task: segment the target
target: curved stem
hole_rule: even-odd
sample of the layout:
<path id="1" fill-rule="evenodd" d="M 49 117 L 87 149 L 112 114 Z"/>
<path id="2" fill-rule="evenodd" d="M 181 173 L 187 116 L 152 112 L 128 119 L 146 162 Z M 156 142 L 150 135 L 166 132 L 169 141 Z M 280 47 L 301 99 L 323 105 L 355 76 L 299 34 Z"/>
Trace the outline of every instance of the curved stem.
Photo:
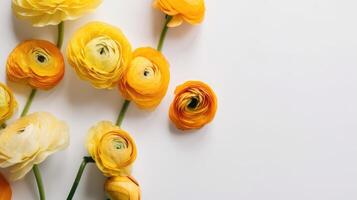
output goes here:
<path id="1" fill-rule="evenodd" d="M 72 200 L 78 186 L 82 176 L 85 168 L 88 163 L 94 163 L 95 161 L 90 157 L 83 157 L 83 160 L 78 171 L 74 182 L 72 186 L 69 194 L 67 198 L 67 200 Z"/>
<path id="2" fill-rule="evenodd" d="M 26 116 L 29 110 L 29 108 L 30 108 L 35 95 L 36 95 L 37 89 L 32 89 L 32 90 L 28 98 L 24 108 L 23 109 L 22 114 L 21 112 L 21 117 Z"/>
<path id="3" fill-rule="evenodd" d="M 37 184 L 40 197 L 40 200 L 44 200 L 46 199 L 45 197 L 45 193 L 43 185 L 42 178 L 40 172 L 40 171 L 37 165 L 34 165 L 33 170 L 36 180 Z"/>
<path id="4" fill-rule="evenodd" d="M 126 113 L 130 104 L 130 101 L 129 100 L 125 100 L 123 104 L 117 119 L 116 124 L 116 125 L 120 127 L 121 126 L 124 119 Z"/>
<path id="5" fill-rule="evenodd" d="M 171 21 L 173 17 L 167 15 L 166 18 L 164 25 L 164 27 L 161 33 L 159 41 L 157 48 L 158 51 L 161 51 L 163 47 L 164 41 L 168 30 L 168 26 L 167 26 L 170 21 Z M 121 126 L 124 119 L 126 113 L 130 104 L 130 102 L 129 100 L 125 100 L 123 104 L 117 119 L 116 124 L 116 125 L 120 127 Z"/>
<path id="6" fill-rule="evenodd" d="M 64 29 L 64 22 L 60 22 L 62 23 L 58 24 L 58 29 L 57 42 L 57 46 L 60 50 L 61 48 L 63 43 Z"/>
<path id="7" fill-rule="evenodd" d="M 173 17 L 172 16 L 168 16 L 167 14 L 163 29 L 160 36 L 159 42 L 157 48 L 158 51 L 161 51 L 163 47 L 164 41 L 169 27 L 167 26 L 170 21 L 171 21 Z"/>

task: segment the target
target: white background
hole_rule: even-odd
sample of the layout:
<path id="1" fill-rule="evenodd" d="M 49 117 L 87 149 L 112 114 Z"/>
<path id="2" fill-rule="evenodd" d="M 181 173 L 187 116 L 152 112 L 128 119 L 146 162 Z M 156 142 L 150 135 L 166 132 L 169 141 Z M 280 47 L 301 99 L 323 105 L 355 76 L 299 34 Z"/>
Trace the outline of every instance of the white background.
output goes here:
<path id="1" fill-rule="evenodd" d="M 163 52 L 171 63 L 171 81 L 168 93 L 162 104 L 153 112 L 140 111 L 132 104 L 123 125 L 137 140 L 139 153 L 133 174 L 141 184 L 144 200 L 204 200 L 229 199 L 252 200 L 357 200 L 357 129 L 356 125 L 357 113 L 357 50 L 356 1 L 350 0 L 207 0 L 207 15 L 204 23 L 199 26 L 184 25 L 169 31 Z M 48 111 L 67 121 L 71 128 L 71 144 L 68 149 L 52 156 L 41 165 L 47 194 L 49 200 L 64 200 L 73 181 L 82 157 L 87 154 L 84 145 L 86 133 L 90 126 L 101 120 L 114 120 L 122 103 L 122 99 L 117 90 L 107 91 L 96 90 L 87 83 L 79 80 L 69 65 L 62 83 L 51 92 L 39 92 L 30 111 Z M 110 23 L 121 28 L 135 47 L 156 45 L 163 21 L 163 14 L 151 8 L 152 0 L 105 0 L 95 13 L 76 21 L 65 22 L 65 44 L 76 29 L 88 21 L 98 20 Z M 170 125 L 167 114 L 175 86 L 191 79 L 197 79 L 209 83 L 217 93 L 219 100 L 219 110 L 213 123 L 194 133 L 183 134 Z M 0 13 L 1 35 L 0 39 L 1 81 L 5 82 L 5 66 L 7 55 L 23 39 L 38 38 L 56 41 L 56 27 L 32 28 L 29 23 L 13 18 L 9 0 L 0 2 Z M 104 199 L 103 186 L 104 178 L 93 164 L 86 171 L 74 199 L 98 200 Z M 37 191 L 32 172 L 25 179 L 12 184 L 15 200 L 26 200 L 37 199 Z M 29 87 L 8 83 L 14 90 L 22 108 L 29 91 Z"/>

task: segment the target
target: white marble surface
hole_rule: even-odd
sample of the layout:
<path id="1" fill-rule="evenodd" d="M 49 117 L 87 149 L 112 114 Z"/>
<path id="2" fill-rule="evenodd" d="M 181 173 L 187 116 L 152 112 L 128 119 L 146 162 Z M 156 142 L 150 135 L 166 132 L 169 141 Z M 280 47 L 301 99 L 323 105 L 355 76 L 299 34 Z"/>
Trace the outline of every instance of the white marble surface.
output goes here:
<path id="1" fill-rule="evenodd" d="M 353 200 L 357 199 L 357 125 L 357 78 L 357 51 L 356 0 L 254 0 L 246 1 L 220 0 L 207 0 L 207 16 L 204 24 L 194 27 L 186 25 L 170 30 L 163 50 L 171 64 L 172 78 L 168 94 L 161 105 L 153 112 L 144 112 L 131 105 L 123 125 L 137 140 L 139 154 L 133 174 L 141 184 L 144 200 L 192 200 L 196 199 L 287 200 Z M 98 121 L 115 119 L 122 100 L 117 91 L 101 91 L 93 89 L 89 84 L 78 79 L 69 65 L 63 82 L 51 92 L 39 92 L 30 111 L 48 111 L 67 121 L 71 128 L 71 144 L 68 149 L 51 157 L 41 164 L 48 200 L 62 200 L 66 197 L 85 151 L 84 140 L 88 128 Z M 88 21 L 101 20 L 122 28 L 134 47 L 150 45 L 155 47 L 163 21 L 163 14 L 151 8 L 151 0 L 105 0 L 96 12 L 81 19 L 65 24 L 65 44 L 76 29 Z M 167 114 L 175 86 L 189 79 L 198 79 L 209 83 L 219 96 L 219 110 L 213 123 L 201 130 L 191 134 L 182 134 L 170 125 Z M 0 80 L 5 81 L 5 66 L 7 55 L 22 40 L 33 38 L 55 40 L 56 27 L 34 28 L 27 23 L 13 18 L 9 0 L 0 2 L 1 19 L 0 60 L 2 64 Z M 104 178 L 95 166 L 89 166 L 74 199 L 104 200 L 103 187 Z M 12 184 L 15 200 L 26 200 L 37 199 L 37 191 L 32 173 L 23 180 Z M 29 91 L 28 87 L 10 83 L 22 107 Z"/>

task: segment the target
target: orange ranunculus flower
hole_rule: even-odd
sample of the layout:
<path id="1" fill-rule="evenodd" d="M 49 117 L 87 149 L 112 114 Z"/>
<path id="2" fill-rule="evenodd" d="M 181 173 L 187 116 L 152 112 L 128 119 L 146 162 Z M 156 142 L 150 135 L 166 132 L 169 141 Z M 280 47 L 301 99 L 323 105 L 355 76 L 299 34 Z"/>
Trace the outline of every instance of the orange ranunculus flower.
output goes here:
<path id="1" fill-rule="evenodd" d="M 143 109 L 147 109 L 154 108 L 159 105 L 162 100 L 166 94 L 168 87 L 170 79 L 170 75 L 169 64 L 163 55 L 158 51 L 154 49 L 149 47 L 135 49 L 133 53 L 133 57 L 127 68 L 125 70 L 119 83 L 119 88 L 122 94 L 126 99 L 134 101 L 139 107 Z"/>
<path id="2" fill-rule="evenodd" d="M 28 40 L 18 45 L 11 53 L 7 61 L 7 75 L 10 80 L 17 82 L 24 82 L 28 84 L 34 88 L 47 90 L 52 88 L 58 84 L 63 78 L 65 69 L 64 64 L 64 59 L 59 49 L 53 44 L 47 41 L 41 40 Z"/>
<path id="3" fill-rule="evenodd" d="M 3 123 L 12 116 L 14 112 L 17 107 L 17 102 L 11 90 L 5 85 L 1 83 L 0 84 L 0 125 Z"/>
<path id="4" fill-rule="evenodd" d="M 198 24 L 202 22 L 204 18 L 205 14 L 205 4 L 204 0 L 155 0 L 153 6 L 154 4 L 154 7 L 160 10 L 166 14 L 173 17 L 170 22 L 169 21 L 168 27 L 176 27 L 180 25 L 185 21 L 186 21 L 191 24 Z"/>
<path id="5" fill-rule="evenodd" d="M 176 126 L 178 128 L 182 130 L 187 130 L 198 129 L 202 127 L 208 123 L 212 121 L 215 116 L 217 108 L 217 99 L 215 94 L 213 90 L 206 84 L 202 82 L 198 81 L 188 81 L 182 85 L 178 86 L 175 91 L 175 97 L 173 102 L 170 107 L 169 116 L 171 120 Z"/>
<path id="6" fill-rule="evenodd" d="M 8 182 L 0 172 L 0 200 L 11 200 L 12 195 L 12 191 L 9 183 Z"/>
<path id="7" fill-rule="evenodd" d="M 107 180 L 105 184 L 105 190 L 108 196 L 111 200 L 140 200 L 141 198 L 141 194 L 140 187 L 138 183 L 133 177 L 129 176 L 120 176 L 116 177 L 112 177 Z"/>

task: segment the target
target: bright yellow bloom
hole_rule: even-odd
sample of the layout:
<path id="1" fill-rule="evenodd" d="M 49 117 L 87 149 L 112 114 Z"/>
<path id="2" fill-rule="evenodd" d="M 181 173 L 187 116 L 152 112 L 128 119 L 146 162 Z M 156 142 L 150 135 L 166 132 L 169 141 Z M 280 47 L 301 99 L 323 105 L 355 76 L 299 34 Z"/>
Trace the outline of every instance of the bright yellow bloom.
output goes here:
<path id="1" fill-rule="evenodd" d="M 12 116 L 14 112 L 17 107 L 17 103 L 15 98 L 11 90 L 5 85 L 1 83 L 0 84 L 0 125 L 3 123 Z"/>
<path id="2" fill-rule="evenodd" d="M 12 7 L 14 12 L 17 17 L 31 20 L 33 26 L 37 26 L 40 27 L 48 25 L 56 25 L 63 21 L 76 19 L 94 10 L 99 6 L 102 0 L 12 0 Z"/>
<path id="3" fill-rule="evenodd" d="M 104 174 L 104 175 L 109 177 L 114 176 L 123 176 L 130 175 L 133 162 L 136 160 L 137 152 L 136 145 L 133 138 L 126 132 L 108 121 L 102 121 L 97 124 L 90 129 L 86 144 L 86 148 L 91 156 L 95 161 L 98 167 Z"/>
<path id="4" fill-rule="evenodd" d="M 198 81 L 188 81 L 182 85 L 178 86 L 175 91 L 175 97 L 173 102 L 171 105 L 169 115 L 171 120 L 176 126 L 178 128 L 182 130 L 187 130 L 198 129 L 202 127 L 213 120 L 215 116 L 217 108 L 217 99 L 215 94 L 211 88 L 206 84 L 202 82 Z"/>
<path id="5" fill-rule="evenodd" d="M 28 40 L 18 45 L 11 53 L 8 58 L 7 63 L 7 75 L 10 80 L 17 82 L 23 82 L 28 84 L 34 88 L 43 89 L 47 90 L 52 88 L 58 84 L 63 78 L 65 69 L 64 64 L 64 60 L 62 55 L 59 49 L 53 44 L 47 41 L 41 40 Z"/>
<path id="6" fill-rule="evenodd" d="M 140 187 L 138 183 L 133 177 L 129 176 L 130 177 L 124 176 L 125 177 L 118 176 L 120 177 L 112 177 L 107 180 L 105 184 L 105 190 L 108 196 L 111 200 L 140 200 L 141 198 L 141 194 Z"/>
<path id="7" fill-rule="evenodd" d="M 94 87 L 100 89 L 111 88 L 116 85 L 124 69 L 130 61 L 131 55 L 131 46 L 127 39 L 120 29 L 105 23 L 97 22 L 91 22 L 79 29 L 74 35 L 70 41 L 67 50 L 67 54 L 68 60 L 80 78 L 91 82 Z"/>
<path id="8" fill-rule="evenodd" d="M 163 55 L 158 51 L 149 47 L 144 48 L 140 48 L 134 51 L 133 58 L 123 74 L 123 76 L 120 80 L 119 84 L 119 88 L 122 94 L 126 99 L 134 101 L 140 108 L 147 109 L 154 108 L 159 105 L 162 100 L 166 94 L 168 87 L 170 79 L 170 75 L 169 64 Z"/>
<path id="9" fill-rule="evenodd" d="M 10 184 L 8 182 L 0 172 L 0 200 L 11 200 L 12 196 L 12 192 Z"/>
<path id="10" fill-rule="evenodd" d="M 33 166 L 42 162 L 50 155 L 67 147 L 69 143 L 69 131 L 68 127 L 64 122 L 60 121 L 51 114 L 42 112 L 37 112 L 21 118 L 9 125 L 4 129 L 0 131 L 0 168 L 9 168 L 10 176 L 10 180 L 17 180 L 22 178 L 31 170 Z"/>
<path id="11" fill-rule="evenodd" d="M 176 27 L 182 24 L 184 20 L 188 22 L 188 23 L 196 25 L 202 22 L 204 18 L 205 14 L 205 4 L 204 0 L 154 0 L 154 7 L 160 10 L 166 14 L 173 17 L 170 22 L 169 21 L 168 27 Z"/>

